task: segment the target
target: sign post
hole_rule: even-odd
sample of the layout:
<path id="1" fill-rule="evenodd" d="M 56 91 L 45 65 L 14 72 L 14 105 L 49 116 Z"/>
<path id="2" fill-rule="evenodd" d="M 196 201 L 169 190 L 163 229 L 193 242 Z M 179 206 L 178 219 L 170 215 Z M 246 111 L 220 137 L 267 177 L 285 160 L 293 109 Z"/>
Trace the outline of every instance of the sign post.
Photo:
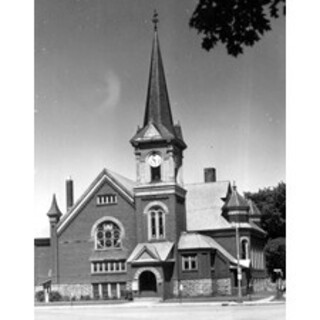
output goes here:
<path id="1" fill-rule="evenodd" d="M 237 261 L 237 275 L 238 293 L 238 302 L 242 302 L 242 290 L 241 286 L 242 278 L 242 270 L 240 264 L 240 247 L 239 234 L 239 230 L 237 222 L 235 225 L 236 231 L 236 243 Z"/>

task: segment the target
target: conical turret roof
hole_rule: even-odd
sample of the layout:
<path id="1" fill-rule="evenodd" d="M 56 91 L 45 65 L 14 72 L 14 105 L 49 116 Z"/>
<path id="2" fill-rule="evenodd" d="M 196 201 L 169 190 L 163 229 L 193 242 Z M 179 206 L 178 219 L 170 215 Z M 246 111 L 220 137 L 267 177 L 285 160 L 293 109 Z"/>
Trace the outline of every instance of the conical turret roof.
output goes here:
<path id="1" fill-rule="evenodd" d="M 237 190 L 236 186 L 235 185 L 232 187 L 231 194 L 223 207 L 223 209 L 227 211 L 238 210 L 249 210 L 249 206 L 247 200 L 242 196 L 241 196 Z"/>
<path id="2" fill-rule="evenodd" d="M 53 196 L 51 206 L 47 214 L 48 217 L 60 217 L 62 214 L 57 204 L 56 197 L 54 193 Z"/>

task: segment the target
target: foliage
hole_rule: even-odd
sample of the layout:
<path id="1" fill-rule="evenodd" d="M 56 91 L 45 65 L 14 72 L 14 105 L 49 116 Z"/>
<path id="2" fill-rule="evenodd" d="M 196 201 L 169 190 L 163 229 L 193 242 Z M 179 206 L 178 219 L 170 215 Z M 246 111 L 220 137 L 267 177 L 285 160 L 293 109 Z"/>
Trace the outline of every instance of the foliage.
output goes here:
<path id="1" fill-rule="evenodd" d="M 52 301 L 62 301 L 63 299 L 62 295 L 57 291 L 51 291 L 49 295 L 49 300 Z"/>
<path id="2" fill-rule="evenodd" d="M 62 301 L 63 299 L 62 295 L 57 291 L 51 291 L 49 294 L 49 301 Z M 44 302 L 45 298 L 44 292 L 42 289 L 41 291 L 37 291 L 35 294 L 35 298 L 37 302 Z"/>
<path id="3" fill-rule="evenodd" d="M 37 291 L 35 294 L 35 298 L 37 302 L 44 302 L 44 292 L 42 289 L 41 291 Z"/>
<path id="4" fill-rule="evenodd" d="M 190 19 L 189 24 L 190 28 L 195 28 L 202 37 L 202 46 L 205 50 L 210 51 L 220 42 L 225 46 L 229 54 L 235 57 L 243 53 L 243 46 L 253 46 L 256 42 L 260 40 L 262 35 L 267 31 L 271 30 L 270 22 L 272 18 L 278 18 L 280 10 L 285 16 L 285 0 L 199 0 L 199 1 Z"/>
<path id="5" fill-rule="evenodd" d="M 280 237 L 286 237 L 286 185 L 284 182 L 280 182 L 276 187 L 272 188 L 267 188 L 260 190 L 256 193 L 246 193 L 245 196 L 253 201 L 257 206 L 261 212 L 262 215 L 261 220 L 261 226 L 268 234 L 268 238 L 274 239 Z"/>
<path id="6" fill-rule="evenodd" d="M 275 276 L 274 269 L 280 269 L 283 271 L 284 279 L 286 275 L 285 273 L 286 269 L 286 245 L 285 238 L 277 238 L 275 239 L 270 239 L 267 244 L 265 249 L 266 261 L 267 271 L 268 269 L 269 274 L 273 275 L 275 281 Z"/>

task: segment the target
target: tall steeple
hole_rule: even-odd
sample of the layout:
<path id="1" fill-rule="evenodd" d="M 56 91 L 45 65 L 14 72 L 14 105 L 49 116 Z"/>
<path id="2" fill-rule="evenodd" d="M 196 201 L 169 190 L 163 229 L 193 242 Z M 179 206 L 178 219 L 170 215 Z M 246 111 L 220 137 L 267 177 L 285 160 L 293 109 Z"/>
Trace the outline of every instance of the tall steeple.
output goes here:
<path id="1" fill-rule="evenodd" d="M 146 103 L 143 125 L 142 129 L 139 128 L 136 134 L 131 140 L 132 144 L 149 140 L 151 137 L 153 141 L 157 139 L 169 141 L 175 140 L 185 148 L 186 146 L 183 140 L 180 125 L 174 125 L 170 104 L 162 59 L 158 35 L 158 29 L 157 25 L 159 21 L 157 12 L 155 10 L 152 21 L 154 24 L 154 33 L 152 49 L 148 85 Z"/>
<path id="2" fill-rule="evenodd" d="M 154 35 L 152 49 L 150 68 L 148 89 L 147 94 L 146 106 L 144 120 L 143 124 L 145 127 L 148 123 L 152 122 L 157 125 L 164 125 L 170 132 L 174 134 L 173 123 L 172 115 L 170 105 L 165 76 L 159 42 L 157 28 L 157 23 L 158 21 L 156 13 L 155 14 L 153 21 L 155 25 L 154 28 Z"/>
<path id="3" fill-rule="evenodd" d="M 155 11 L 152 21 L 154 25 L 152 49 L 146 103 L 142 129 L 140 127 L 130 142 L 134 148 L 137 178 L 134 190 L 137 219 L 137 236 L 138 242 L 168 241 L 177 242 L 181 232 L 186 230 L 185 199 L 186 191 L 183 187 L 183 176 L 182 172 L 183 156 L 183 151 L 186 147 L 182 137 L 181 129 L 179 124 L 175 125 L 173 121 L 158 37 L 158 16 Z M 163 210 L 165 216 L 157 218 L 151 214 L 155 210 Z"/>

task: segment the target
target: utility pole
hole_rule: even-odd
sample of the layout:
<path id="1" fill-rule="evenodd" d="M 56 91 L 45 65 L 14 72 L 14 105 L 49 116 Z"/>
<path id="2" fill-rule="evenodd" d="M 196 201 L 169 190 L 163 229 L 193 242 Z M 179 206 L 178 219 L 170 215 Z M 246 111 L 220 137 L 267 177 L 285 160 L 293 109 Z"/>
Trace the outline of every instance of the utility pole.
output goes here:
<path id="1" fill-rule="evenodd" d="M 242 276 L 242 272 L 240 264 L 240 248 L 239 231 L 239 227 L 238 223 L 235 223 L 236 235 L 236 243 L 237 261 L 237 275 L 238 293 L 238 302 L 242 302 L 242 291 L 241 284 Z"/>

